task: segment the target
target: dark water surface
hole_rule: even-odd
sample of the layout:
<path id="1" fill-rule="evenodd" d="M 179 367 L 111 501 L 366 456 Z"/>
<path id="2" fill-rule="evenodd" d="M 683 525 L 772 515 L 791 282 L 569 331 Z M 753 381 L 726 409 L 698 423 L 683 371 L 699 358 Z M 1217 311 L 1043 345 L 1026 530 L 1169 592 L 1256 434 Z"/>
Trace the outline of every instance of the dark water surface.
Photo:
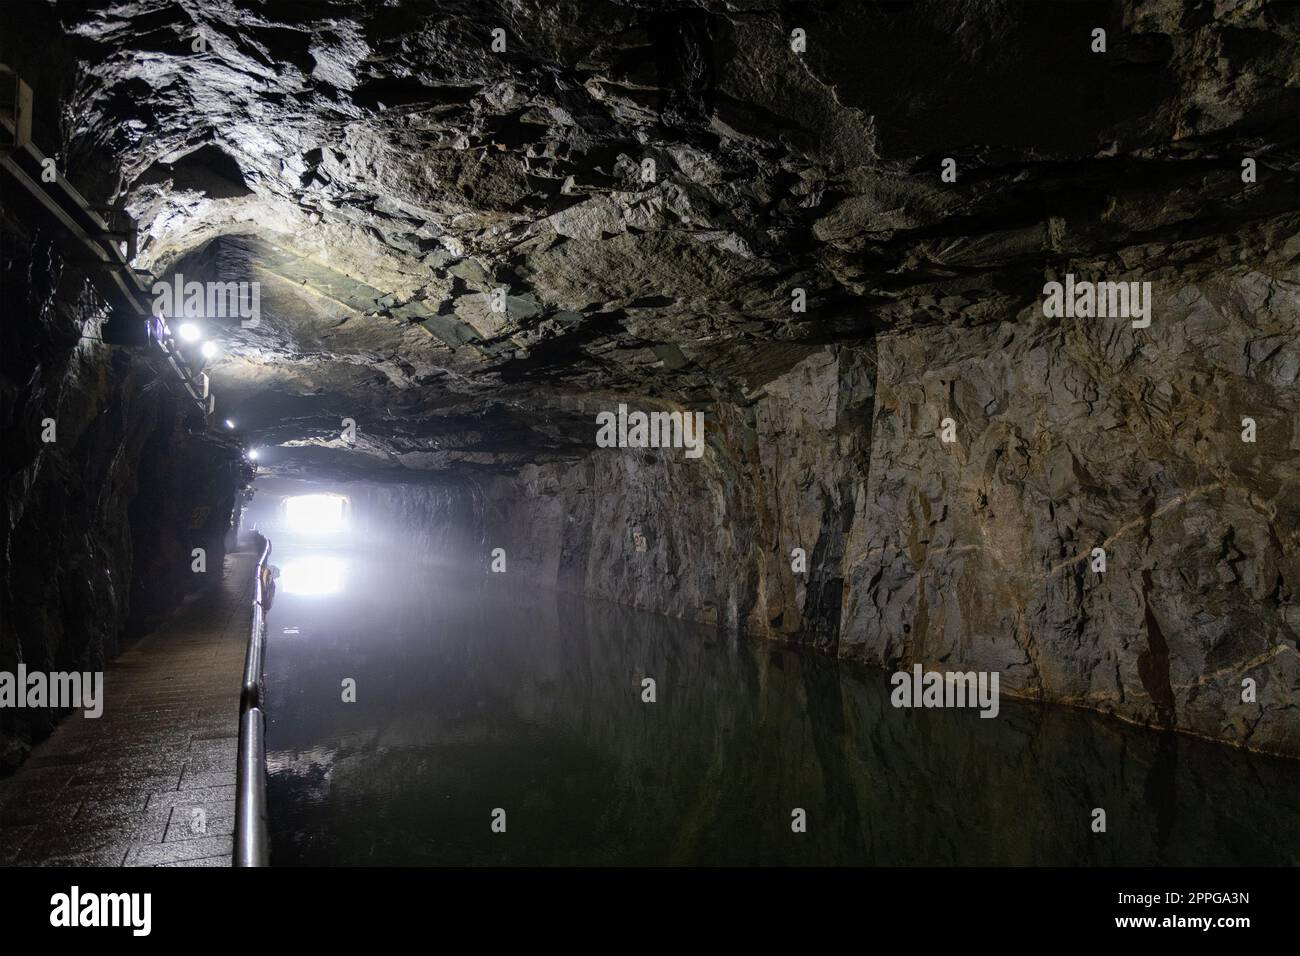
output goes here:
<path id="1" fill-rule="evenodd" d="M 1300 864 L 1300 765 L 1180 736 L 1159 734 L 1074 710 L 1004 702 L 997 719 L 980 719 L 976 711 L 896 710 L 889 705 L 888 674 L 842 665 L 820 654 L 716 635 L 712 629 L 570 596 L 522 589 L 507 573 L 466 580 L 438 567 L 390 563 L 356 552 L 306 550 L 278 541 L 275 562 L 283 570 L 269 621 L 267 742 L 273 864 L 930 864 Z M 641 679 L 657 680 L 657 703 L 641 702 Z M 1089 829 L 1095 806 L 1107 810 L 1107 833 Z M 807 833 L 790 831 L 794 807 L 807 811 Z M 493 809 L 506 810 L 507 833 L 491 832 Z M 344 678 L 356 680 L 356 703 L 342 702 Z"/>

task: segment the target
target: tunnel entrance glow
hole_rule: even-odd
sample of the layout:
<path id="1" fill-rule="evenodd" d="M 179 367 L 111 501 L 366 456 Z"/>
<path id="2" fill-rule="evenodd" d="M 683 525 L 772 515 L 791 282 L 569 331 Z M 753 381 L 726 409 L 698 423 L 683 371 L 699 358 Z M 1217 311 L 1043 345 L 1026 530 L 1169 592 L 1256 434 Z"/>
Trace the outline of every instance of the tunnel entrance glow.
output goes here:
<path id="1" fill-rule="evenodd" d="M 314 534 L 327 534 L 342 530 L 344 526 L 348 499 L 344 496 L 328 494 L 311 494 L 288 497 L 284 502 L 284 513 L 287 526 L 295 532 Z"/>

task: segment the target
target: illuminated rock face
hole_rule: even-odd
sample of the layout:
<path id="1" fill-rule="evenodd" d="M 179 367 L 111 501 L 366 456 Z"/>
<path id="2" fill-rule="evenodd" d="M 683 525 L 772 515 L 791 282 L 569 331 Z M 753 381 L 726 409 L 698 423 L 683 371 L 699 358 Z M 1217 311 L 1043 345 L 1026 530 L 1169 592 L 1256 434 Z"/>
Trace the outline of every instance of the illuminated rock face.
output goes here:
<path id="1" fill-rule="evenodd" d="M 1297 506 L 1294 496 L 1300 388 L 1262 389 L 1282 405 L 1266 415 L 1274 430 L 1271 444 L 1245 443 L 1229 409 L 1249 406 L 1261 380 L 1280 374 L 1292 383 L 1300 302 L 1261 316 L 1251 305 L 1286 287 L 1256 275 L 1180 291 L 1183 313 L 1169 319 L 1205 357 L 1189 368 L 1184 353 L 1151 346 L 1108 360 L 1101 327 L 1049 328 L 1030 320 L 955 333 L 943 328 L 878 339 L 875 353 L 819 353 L 776 381 L 752 409 L 716 408 L 707 458 L 698 465 L 673 454 L 596 452 L 578 467 L 543 466 L 497 482 L 483 498 L 507 503 L 496 538 L 543 579 L 563 587 L 775 638 L 813 643 L 845 657 L 892 669 L 918 663 L 1000 672 L 1004 693 L 1083 705 L 1130 719 L 1289 754 L 1300 753 L 1297 713 Z M 1272 338 L 1278 361 L 1254 376 L 1242 373 L 1251 343 Z M 952 416 L 957 440 L 942 443 L 940 421 Z M 797 546 L 809 555 L 807 574 L 792 571 Z M 650 540 L 644 555 L 633 546 L 638 532 Z"/>
<path id="2" fill-rule="evenodd" d="M 47 11 L 15 26 L 6 56 L 37 90 L 37 134 L 88 196 L 120 199 L 141 224 L 140 267 L 211 281 L 259 281 L 263 319 L 256 328 L 227 327 L 212 374 L 219 412 L 236 416 L 274 474 L 406 483 L 413 516 L 425 494 L 459 495 L 475 549 L 506 547 L 513 570 L 566 588 L 890 666 L 940 663 L 1001 671 L 1003 691 L 1074 703 L 1263 749 L 1299 755 L 1300 463 L 1300 191 L 1294 127 L 1300 8 L 1280 3 L 1201 12 L 1181 3 L 809 5 L 799 15 L 709 3 L 691 10 L 524 0 L 507 4 L 333 4 L 330 18 L 299 22 L 261 7 L 127 3 Z M 619 407 L 705 413 L 705 454 L 696 461 L 671 448 L 597 448 L 597 415 Z M 1044 285 L 1070 275 L 1089 282 L 1150 282 L 1150 324 L 1044 309 Z M 1106 29 L 1106 53 L 1092 52 L 1093 29 Z"/>

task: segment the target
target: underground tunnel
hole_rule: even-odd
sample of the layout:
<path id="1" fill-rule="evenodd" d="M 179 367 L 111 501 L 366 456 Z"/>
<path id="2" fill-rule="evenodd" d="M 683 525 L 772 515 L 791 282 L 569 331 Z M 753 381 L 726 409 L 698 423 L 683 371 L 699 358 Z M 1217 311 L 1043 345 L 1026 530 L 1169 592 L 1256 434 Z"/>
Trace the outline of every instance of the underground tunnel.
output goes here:
<path id="1" fill-rule="evenodd" d="M 1300 849 L 1300 5 L 1268 2 L 628 2 L 57 1 L 7 5 L 0 60 L 3 495 L 0 500 L 0 862 L 13 866 L 448 866 L 1295 867 Z"/>

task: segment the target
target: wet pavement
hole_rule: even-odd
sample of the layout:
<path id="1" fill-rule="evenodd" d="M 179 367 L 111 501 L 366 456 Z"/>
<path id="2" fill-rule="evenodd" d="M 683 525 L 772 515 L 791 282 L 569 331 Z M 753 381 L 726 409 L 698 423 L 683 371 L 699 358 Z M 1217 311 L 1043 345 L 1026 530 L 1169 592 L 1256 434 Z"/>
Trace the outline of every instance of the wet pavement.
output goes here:
<path id="1" fill-rule="evenodd" d="M 257 556 L 250 552 L 227 556 L 223 584 L 189 600 L 168 623 L 129 646 L 104 672 L 104 715 L 90 720 L 79 711 L 69 714 L 13 775 L 0 781 L 0 863 L 7 865 L 178 866 L 229 866 L 233 828 L 240 681 L 251 618 L 253 571 Z"/>

